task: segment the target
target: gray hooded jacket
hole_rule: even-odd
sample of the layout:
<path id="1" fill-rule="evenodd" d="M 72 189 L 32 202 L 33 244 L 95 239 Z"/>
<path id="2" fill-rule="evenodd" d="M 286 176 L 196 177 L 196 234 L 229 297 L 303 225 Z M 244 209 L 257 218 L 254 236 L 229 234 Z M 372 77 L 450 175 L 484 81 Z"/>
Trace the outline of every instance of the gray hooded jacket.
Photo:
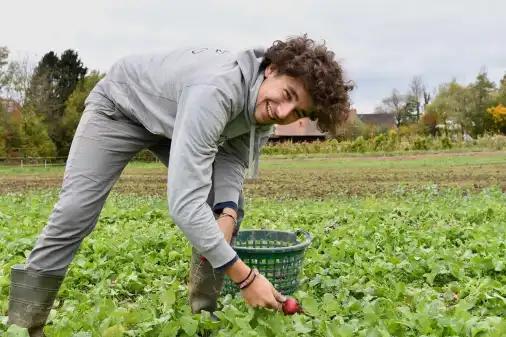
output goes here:
<path id="1" fill-rule="evenodd" d="M 214 186 L 214 206 L 224 203 L 234 205 L 238 204 L 246 169 L 265 143 L 272 130 L 272 126 L 255 125 L 254 112 L 259 88 L 263 80 L 263 72 L 260 68 L 264 53 L 261 48 L 232 53 L 215 48 L 185 48 L 166 53 L 127 56 L 115 63 L 91 94 L 89 101 L 101 95 L 112 101 L 123 114 L 140 123 L 151 132 L 172 139 L 168 175 L 168 206 L 172 219 L 196 249 L 216 268 L 223 267 L 236 259 L 236 253 L 226 241 L 207 202 L 212 182 Z"/>

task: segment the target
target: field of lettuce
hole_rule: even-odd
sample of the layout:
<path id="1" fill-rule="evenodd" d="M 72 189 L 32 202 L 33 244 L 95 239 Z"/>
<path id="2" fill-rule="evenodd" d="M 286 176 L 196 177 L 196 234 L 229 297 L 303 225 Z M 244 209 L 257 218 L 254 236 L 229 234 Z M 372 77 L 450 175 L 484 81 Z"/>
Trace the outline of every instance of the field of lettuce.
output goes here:
<path id="1" fill-rule="evenodd" d="M 46 328 L 47 336 L 269 336 L 372 337 L 395 336 L 506 336 L 506 197 L 504 193 L 506 177 L 506 157 L 503 152 L 492 155 L 434 156 L 406 158 L 345 158 L 329 160 L 270 160 L 261 165 L 260 180 L 246 184 L 248 200 L 247 216 L 242 228 L 273 228 L 294 231 L 300 228 L 311 233 L 313 241 L 305 256 L 300 289 L 294 296 L 301 302 L 306 312 L 291 316 L 248 308 L 240 298 L 225 297 L 221 299 L 220 323 L 213 323 L 207 314 L 191 316 L 187 302 L 187 287 L 191 246 L 169 218 L 164 197 L 165 169 L 155 165 L 134 165 L 127 170 L 107 202 L 95 231 L 85 240 L 71 267 L 51 316 L 52 324 Z M 8 169 L 0 172 L 0 311 L 7 312 L 10 265 L 23 262 L 48 218 L 57 197 L 63 171 L 59 168 L 26 170 Z M 29 336 L 21 329 L 6 326 L 6 316 L 0 316 L 0 336 Z"/>

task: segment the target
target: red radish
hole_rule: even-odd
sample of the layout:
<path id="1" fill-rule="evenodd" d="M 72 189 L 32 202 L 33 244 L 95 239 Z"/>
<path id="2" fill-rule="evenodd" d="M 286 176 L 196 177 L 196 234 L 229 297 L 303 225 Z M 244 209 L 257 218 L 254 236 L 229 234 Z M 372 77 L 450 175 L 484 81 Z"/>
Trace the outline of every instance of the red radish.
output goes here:
<path id="1" fill-rule="evenodd" d="M 200 260 L 205 262 L 206 261 L 207 261 L 205 257 L 202 255 L 200 255 Z"/>
<path id="2" fill-rule="evenodd" d="M 296 300 L 292 298 L 287 298 L 285 302 L 283 303 L 282 308 L 285 315 L 292 315 L 299 312 L 299 308 L 298 304 Z"/>

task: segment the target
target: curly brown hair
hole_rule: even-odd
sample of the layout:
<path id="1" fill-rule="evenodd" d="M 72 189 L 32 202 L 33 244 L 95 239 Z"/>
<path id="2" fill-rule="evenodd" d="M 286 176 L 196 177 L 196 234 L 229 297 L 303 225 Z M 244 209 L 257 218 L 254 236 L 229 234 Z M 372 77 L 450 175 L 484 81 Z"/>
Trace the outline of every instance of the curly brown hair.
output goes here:
<path id="1" fill-rule="evenodd" d="M 313 100 L 314 108 L 311 120 L 316 121 L 318 129 L 323 133 L 330 132 L 334 137 L 339 126 L 349 118 L 351 104 L 350 104 L 349 92 L 355 88 L 351 82 L 345 82 L 343 71 L 339 63 L 334 60 L 335 53 L 327 49 L 325 43 L 317 44 L 305 34 L 301 36 L 290 38 L 285 41 L 276 40 L 267 50 L 264 57 L 263 66 L 274 65 L 278 74 L 290 76 L 300 79 Z"/>

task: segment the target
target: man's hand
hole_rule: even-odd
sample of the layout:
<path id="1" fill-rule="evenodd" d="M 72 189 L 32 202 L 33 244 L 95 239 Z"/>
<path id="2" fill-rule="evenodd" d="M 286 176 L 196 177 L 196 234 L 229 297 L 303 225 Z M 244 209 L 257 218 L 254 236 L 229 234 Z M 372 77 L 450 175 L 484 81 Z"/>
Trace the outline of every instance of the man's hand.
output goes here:
<path id="1" fill-rule="evenodd" d="M 278 310 L 282 310 L 282 304 L 286 299 L 286 297 L 280 294 L 269 281 L 262 274 L 258 274 L 251 284 L 244 289 L 241 290 L 241 294 L 245 301 L 248 305 L 256 308 L 260 307 Z M 241 282 L 247 278 L 251 269 L 241 260 L 239 260 L 225 271 L 235 284 Z"/>
<path id="2" fill-rule="evenodd" d="M 247 287 L 245 289 L 241 290 L 241 294 L 247 304 L 253 307 L 260 307 L 272 309 L 280 311 L 282 310 L 282 303 L 286 301 L 286 297 L 279 293 L 269 281 L 262 274 L 258 274 L 251 284 Z"/>
<path id="3" fill-rule="evenodd" d="M 233 233 L 235 229 L 235 225 L 237 220 L 237 214 L 233 209 L 229 208 L 225 208 L 222 212 L 228 215 L 218 217 L 218 225 L 221 230 L 224 234 L 224 236 L 227 242 L 230 243 L 232 238 Z"/>

